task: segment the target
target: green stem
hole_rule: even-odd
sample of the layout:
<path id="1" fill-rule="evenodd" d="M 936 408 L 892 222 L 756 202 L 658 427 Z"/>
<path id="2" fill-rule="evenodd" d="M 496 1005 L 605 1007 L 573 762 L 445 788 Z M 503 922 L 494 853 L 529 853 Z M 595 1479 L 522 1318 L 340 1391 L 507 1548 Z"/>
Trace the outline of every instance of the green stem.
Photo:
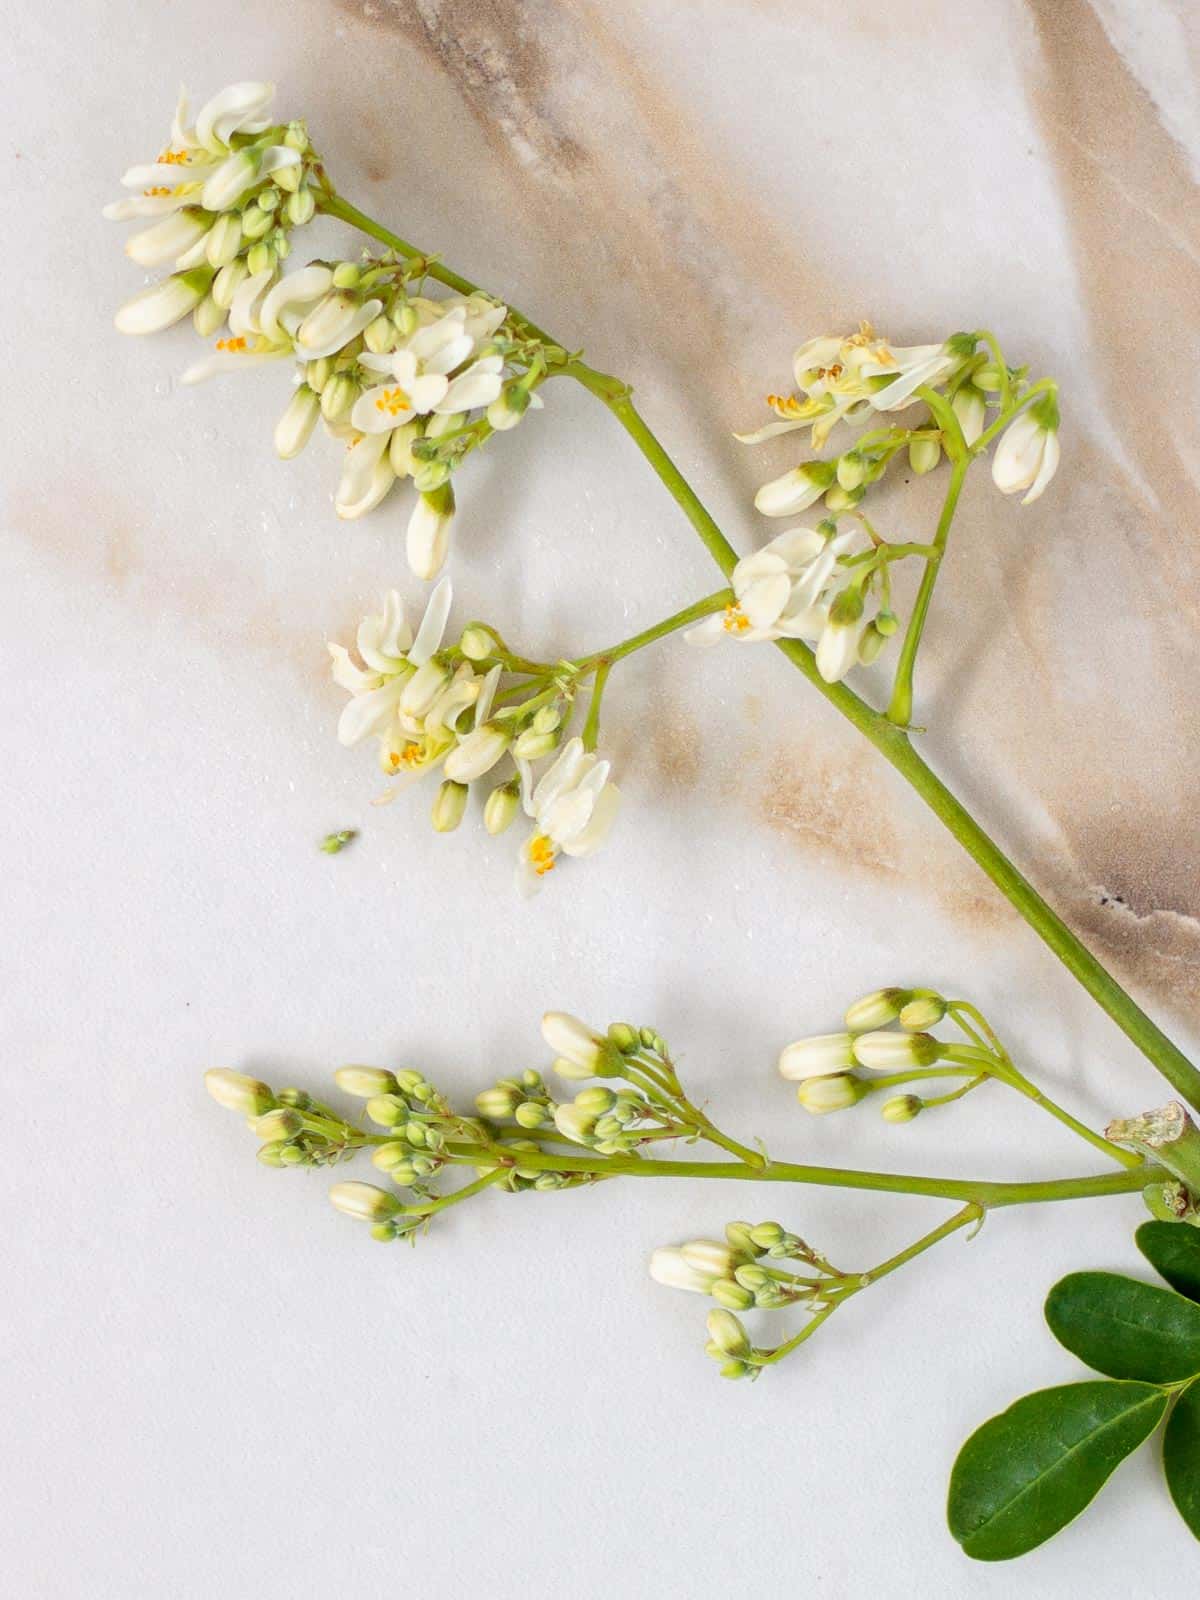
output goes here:
<path id="1" fill-rule="evenodd" d="M 603 695 L 612 666 L 612 659 L 605 659 L 600 662 L 596 669 L 588 713 L 582 731 L 582 742 L 585 750 L 594 751 L 597 744 Z"/>
<path id="2" fill-rule="evenodd" d="M 979 1179 L 957 1179 L 874 1172 L 767 1160 L 761 1167 L 750 1167 L 745 1162 L 727 1163 L 590 1155 L 568 1155 L 543 1151 L 523 1151 L 512 1156 L 512 1164 L 533 1169 L 604 1177 L 679 1178 L 789 1183 L 924 1196 L 975 1203 L 986 1208 L 1131 1194 L 1164 1176 L 1157 1166 L 1143 1165 L 1136 1171 L 1109 1172 L 1089 1177 L 1019 1182 L 997 1182 Z M 484 1165 L 496 1161 L 496 1148 L 448 1143 L 443 1153 L 462 1163 Z"/>
<path id="3" fill-rule="evenodd" d="M 817 670 L 812 650 L 799 640 L 779 640 L 776 646 L 828 701 L 860 731 L 911 786 L 1078 981 L 1158 1070 L 1193 1107 L 1200 1109 L 1200 1072 L 1140 1007 L 1037 892 L 911 746 L 905 730 L 872 708 L 843 683 L 826 684 Z M 602 401 L 633 440 L 686 517 L 722 572 L 729 577 L 738 559 L 736 551 L 631 402 L 629 386 L 574 359 L 562 369 Z M 331 191 L 322 198 L 321 208 L 411 258 L 421 252 Z M 977 456 L 1016 412 L 1053 385 L 1045 379 L 1024 394 L 1011 413 L 995 422 L 970 449 Z M 478 292 L 475 284 L 435 262 L 430 275 L 461 293 Z M 531 334 L 553 345 L 558 343 L 521 316 Z"/>
<path id="4" fill-rule="evenodd" d="M 618 661 L 670 634 L 695 623 L 731 604 L 734 598 L 732 591 L 726 588 L 718 591 L 692 604 L 618 643 L 571 662 L 577 671 L 582 672 L 598 667 L 610 666 Z"/>
<path id="5" fill-rule="evenodd" d="M 965 456 L 953 462 L 946 494 L 933 543 L 933 553 L 927 559 L 899 655 L 892 695 L 887 714 L 889 720 L 901 727 L 907 727 L 911 721 L 913 703 L 915 663 L 952 522 L 971 457 Z"/>

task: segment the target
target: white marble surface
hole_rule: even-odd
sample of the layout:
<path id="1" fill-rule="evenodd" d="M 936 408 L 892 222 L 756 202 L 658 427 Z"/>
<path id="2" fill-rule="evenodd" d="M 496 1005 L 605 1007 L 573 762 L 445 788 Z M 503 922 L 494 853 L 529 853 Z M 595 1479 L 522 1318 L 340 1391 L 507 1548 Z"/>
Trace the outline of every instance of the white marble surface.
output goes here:
<path id="1" fill-rule="evenodd" d="M 572 1595 L 1121 1596 L 1164 1589 L 1195 1557 L 1145 1454 L 1122 1471 L 1086 1520 L 1014 1570 L 968 1564 L 941 1522 L 947 1468 L 964 1433 L 1027 1387 L 1079 1375 L 1039 1323 L 1044 1289 L 1069 1266 L 1134 1266 L 1135 1199 L 1008 1213 L 856 1303 L 800 1358 L 753 1387 L 721 1384 L 702 1353 L 703 1303 L 652 1288 L 643 1267 L 651 1246 L 772 1212 L 855 1262 L 897 1247 L 944 1211 L 935 1203 L 659 1184 L 481 1203 L 410 1252 L 378 1249 L 324 1203 L 324 1178 L 270 1173 L 201 1091 L 200 1070 L 222 1062 L 315 1088 L 340 1061 L 412 1062 L 463 1095 L 494 1069 L 541 1062 L 536 1019 L 545 1005 L 655 1021 L 726 1123 L 800 1159 L 1010 1176 L 1092 1168 L 1086 1151 L 999 1095 L 896 1131 L 867 1114 L 810 1122 L 771 1072 L 774 1050 L 877 982 L 909 976 L 973 994 L 1059 1094 L 1092 1120 L 1155 1100 L 1155 1076 L 876 761 L 771 651 L 657 652 L 615 678 L 607 724 L 628 801 L 613 848 L 527 906 L 511 893 L 512 841 L 430 834 L 423 795 L 376 812 L 371 756 L 338 749 L 323 647 L 404 571 L 399 503 L 354 526 L 333 518 L 334 451 L 321 441 L 288 466 L 269 450 L 279 377 L 179 391 L 192 333 L 122 342 L 110 312 L 141 280 L 98 212 L 123 167 L 158 147 L 180 76 L 201 93 L 247 74 L 277 79 L 284 109 L 305 115 L 343 190 L 635 381 L 646 411 L 740 544 L 760 538 L 748 493 L 790 462 L 788 440 L 748 452 L 731 443 L 804 335 L 870 315 L 901 343 L 984 322 L 1064 386 L 1064 471 L 1029 512 L 972 488 L 921 668 L 932 758 L 1176 1033 L 1197 1042 L 1196 721 L 1196 25 L 1184 0 L 911 0 L 906 6 L 482 0 L 6 4 L 7 85 L 3 567 L 6 1107 L 1 1587 L 54 1600 L 315 1594 Z M 712 586 L 709 561 L 602 410 L 566 389 L 464 481 L 454 572 L 462 603 L 539 653 L 597 646 Z M 354 824 L 364 836 L 334 861 L 313 848 L 326 829 Z M 924 485 L 895 512 L 912 529 L 935 492 Z"/>

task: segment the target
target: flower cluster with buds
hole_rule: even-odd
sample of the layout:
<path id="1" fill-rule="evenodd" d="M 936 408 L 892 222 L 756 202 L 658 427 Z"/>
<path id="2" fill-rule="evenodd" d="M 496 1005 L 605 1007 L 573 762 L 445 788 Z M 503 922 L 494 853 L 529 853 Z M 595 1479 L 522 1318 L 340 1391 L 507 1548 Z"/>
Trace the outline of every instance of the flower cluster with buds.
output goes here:
<path id="1" fill-rule="evenodd" d="M 144 268 L 173 265 L 174 273 L 143 291 L 118 311 L 115 324 L 123 332 L 139 335 L 161 331 L 191 313 L 198 333 L 208 339 L 224 326 L 240 287 L 250 279 L 273 276 L 290 251 L 290 232 L 313 219 L 321 176 L 320 162 L 310 147 L 304 122 L 277 123 L 269 113 L 276 89 L 271 83 L 243 82 L 229 86 L 207 102 L 191 124 L 186 90 L 181 92 L 168 143 L 152 162 L 128 168 L 121 183 L 138 192 L 104 207 L 104 216 L 117 221 L 156 219 L 126 240 L 126 254 Z M 240 348 L 236 329 L 222 343 L 231 354 Z"/>
<path id="2" fill-rule="evenodd" d="M 660 1285 L 713 1298 L 717 1307 L 708 1314 L 706 1353 L 720 1364 L 721 1377 L 756 1379 L 764 1366 L 779 1358 L 779 1348 L 755 1348 L 737 1314 L 757 1309 L 776 1310 L 798 1305 L 815 1312 L 833 1305 L 838 1298 L 863 1286 L 864 1274 L 841 1274 L 823 1255 L 774 1220 L 755 1224 L 736 1220 L 726 1225 L 724 1240 L 700 1238 L 654 1250 L 649 1260 L 649 1275 Z M 798 1263 L 807 1270 L 799 1273 L 783 1266 L 784 1262 Z"/>
<path id="3" fill-rule="evenodd" d="M 431 814 L 436 831 L 453 832 L 465 816 L 471 784 L 486 779 L 492 784 L 483 812 L 484 825 L 492 836 L 506 831 L 522 807 L 534 826 L 520 851 L 518 881 L 523 893 L 534 893 L 562 856 L 583 857 L 596 852 L 606 840 L 619 807 L 620 793 L 610 778 L 611 765 L 578 736 L 566 738 L 583 676 L 577 664 L 568 662 L 545 666 L 521 662 L 506 683 L 505 674 L 518 663 L 495 633 L 479 623 L 467 627 L 456 646 L 442 647 L 452 599 L 450 579 L 442 579 L 433 591 L 414 635 L 398 592 L 389 592 L 379 613 L 364 617 L 357 632 L 354 656 L 344 645 L 329 643 L 334 680 L 352 695 L 339 718 L 338 738 L 349 747 L 371 736 L 378 740 L 381 770 L 400 785 L 438 771 L 442 776 Z M 555 758 L 535 777 L 535 765 L 549 757 Z M 502 762 L 512 773 L 495 781 Z"/>
<path id="4" fill-rule="evenodd" d="M 348 452 L 334 500 L 338 516 L 352 520 L 376 508 L 397 481 L 410 478 L 417 493 L 405 539 L 409 564 L 418 578 L 433 579 L 444 564 L 456 502 L 450 478 L 464 459 L 494 433 L 508 431 L 543 403 L 536 389 L 550 370 L 566 361 L 566 351 L 539 338 L 505 307 L 482 293 L 432 298 L 423 291 L 430 260 L 390 253 L 334 262 L 318 261 L 284 275 L 292 228 L 311 220 L 329 191 L 321 164 L 311 150 L 303 122 L 271 123 L 272 84 L 241 83 L 214 97 L 189 128 L 186 98 L 180 101 L 169 145 L 154 163 L 129 169 L 123 182 L 143 192 L 105 208 L 111 219 L 152 216 L 159 219 L 127 242 L 127 252 L 142 266 L 174 263 L 174 274 L 145 290 L 117 311 L 116 327 L 131 335 L 162 331 L 191 313 L 196 331 L 216 347 L 182 374 L 186 384 L 284 359 L 293 361 L 295 390 L 275 430 L 276 451 L 285 460 L 300 454 L 319 420 Z"/>
<path id="5" fill-rule="evenodd" d="M 732 574 L 733 602 L 684 634 L 688 643 L 707 646 L 727 638 L 747 642 L 794 638 L 814 642 L 817 668 L 827 683 L 841 681 L 855 664 L 873 662 L 900 624 L 891 607 L 890 567 L 898 552 L 863 527 L 838 532 L 835 522 L 826 519 L 815 528 L 798 527 L 780 534 L 761 549 L 737 562 Z"/>
<path id="6" fill-rule="evenodd" d="M 829 511 L 843 511 L 857 506 L 899 453 L 906 451 L 911 469 L 921 475 L 935 468 L 944 451 L 952 456 L 984 449 L 999 426 L 1008 425 L 993 460 L 993 480 L 1003 493 L 1023 492 L 1026 505 L 1039 497 L 1053 476 L 1059 460 L 1057 403 L 1053 384 L 1027 385 L 1024 368 L 1010 369 L 987 333 L 955 333 L 939 344 L 894 348 L 865 322 L 855 335 L 817 337 L 798 347 L 793 358 L 795 390 L 790 396 L 770 395 L 767 402 L 778 419 L 753 432 L 736 435 L 750 445 L 807 426 L 813 450 L 822 450 L 838 424 L 862 423 L 923 403 L 929 415 L 913 429 L 878 425 L 861 433 L 853 445 L 833 459 L 808 460 L 761 486 L 754 500 L 758 510 L 769 518 L 795 515 L 823 498 Z M 988 426 L 991 407 L 999 411 L 994 428 Z"/>

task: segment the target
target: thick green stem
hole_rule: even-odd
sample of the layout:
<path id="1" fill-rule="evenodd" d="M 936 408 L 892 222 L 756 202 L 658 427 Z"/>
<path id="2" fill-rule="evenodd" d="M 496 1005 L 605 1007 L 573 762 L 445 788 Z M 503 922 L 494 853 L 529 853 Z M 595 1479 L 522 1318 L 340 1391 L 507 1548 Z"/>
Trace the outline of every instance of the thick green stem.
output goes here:
<path id="1" fill-rule="evenodd" d="M 1200 1109 L 1200 1072 L 1137 1004 L 1037 892 L 911 746 L 906 730 L 879 714 L 843 683 L 827 684 L 819 675 L 811 649 L 798 640 L 779 640 L 776 645 L 826 699 L 864 735 L 913 788 L 1078 981 L 1191 1106 Z M 573 360 L 562 369 L 602 401 L 629 434 L 687 518 L 723 574 L 730 576 L 738 554 L 631 402 L 628 384 Z M 322 210 L 350 223 L 404 255 L 416 258 L 421 252 L 331 191 L 321 199 Z M 429 274 L 462 294 L 476 292 L 478 287 L 435 261 Z M 970 449 L 978 455 L 1003 424 L 997 422 Z M 1017 409 L 1051 386 L 1048 379 L 1026 391 Z M 529 333 L 553 345 L 558 343 L 522 316 Z"/>
<path id="2" fill-rule="evenodd" d="M 899 655 L 893 691 L 887 715 L 889 720 L 901 727 L 907 727 L 911 721 L 913 703 L 915 663 L 953 517 L 970 462 L 968 456 L 953 463 L 946 496 L 933 543 L 935 552 L 927 559 Z"/>

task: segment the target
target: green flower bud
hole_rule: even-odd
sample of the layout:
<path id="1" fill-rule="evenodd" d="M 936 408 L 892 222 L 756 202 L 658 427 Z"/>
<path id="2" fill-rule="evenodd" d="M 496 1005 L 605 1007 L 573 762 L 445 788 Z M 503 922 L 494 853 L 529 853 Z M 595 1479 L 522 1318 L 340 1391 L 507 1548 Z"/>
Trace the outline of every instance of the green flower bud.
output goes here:
<path id="1" fill-rule="evenodd" d="M 838 459 L 836 470 L 838 483 L 845 491 L 852 491 L 862 483 L 865 475 L 866 463 L 861 453 L 856 450 L 850 450 Z"/>
<path id="2" fill-rule="evenodd" d="M 357 286 L 362 274 L 360 266 L 356 263 L 348 261 L 342 261 L 333 269 L 333 284 L 336 289 L 352 289 Z"/>
<path id="3" fill-rule="evenodd" d="M 295 1110 L 288 1108 L 278 1108 L 263 1115 L 255 1120 L 253 1130 L 257 1137 L 267 1142 L 284 1141 L 294 1138 L 303 1129 L 303 1119 Z"/>
<path id="4" fill-rule="evenodd" d="M 388 352 L 395 347 L 395 326 L 387 316 L 382 314 L 368 324 L 362 335 L 366 348 L 373 353 L 380 354 Z"/>
<path id="5" fill-rule="evenodd" d="M 1003 381 L 1002 368 L 996 362 L 988 362 L 975 371 L 972 375 L 971 381 L 974 386 L 986 392 L 994 392 L 1001 389 Z"/>
<path id="6" fill-rule="evenodd" d="M 281 1142 L 274 1142 L 260 1147 L 257 1152 L 257 1159 L 264 1164 L 273 1168 L 281 1168 L 284 1164 L 281 1158 L 282 1152 L 287 1146 Z"/>
<path id="7" fill-rule="evenodd" d="M 874 620 L 874 625 L 878 632 L 886 638 L 893 636 L 899 628 L 899 619 L 892 611 L 881 610 Z"/>
<path id="8" fill-rule="evenodd" d="M 280 191 L 275 187 L 269 184 L 260 192 L 256 199 L 257 206 L 265 212 L 270 213 L 277 209 L 281 200 Z"/>
<path id="9" fill-rule="evenodd" d="M 923 475 L 936 468 L 941 456 L 941 444 L 937 438 L 922 438 L 911 440 L 908 450 L 910 468 L 918 475 Z"/>
<path id="10" fill-rule="evenodd" d="M 523 1101 L 517 1105 L 513 1114 L 518 1124 L 526 1129 L 533 1129 L 543 1126 L 550 1118 L 551 1113 L 547 1106 L 537 1101 Z"/>
<path id="11" fill-rule="evenodd" d="M 467 659 L 478 662 L 488 658 L 495 652 L 497 645 L 495 637 L 485 628 L 478 626 L 471 626 L 464 630 L 459 643 L 459 648 Z"/>
<path id="12" fill-rule="evenodd" d="M 322 414 L 328 421 L 334 422 L 343 417 L 350 411 L 361 392 L 360 384 L 344 373 L 334 375 L 325 385 L 320 396 L 320 406 Z"/>
<path id="13" fill-rule="evenodd" d="M 852 1004 L 845 1013 L 845 1026 L 852 1033 L 866 1032 L 884 1027 L 898 1017 L 902 1008 L 912 997 L 912 990 L 895 987 L 874 990 Z"/>
<path id="14" fill-rule="evenodd" d="M 858 659 L 861 664 L 868 665 L 875 661 L 881 653 L 886 642 L 886 637 L 877 627 L 873 620 L 863 631 L 858 644 Z"/>
<path id="15" fill-rule="evenodd" d="M 758 1370 L 739 1359 L 726 1361 L 719 1369 L 719 1375 L 723 1378 L 733 1380 L 748 1378 Z"/>
<path id="16" fill-rule="evenodd" d="M 390 1141 L 374 1149 L 371 1157 L 372 1163 L 381 1171 L 391 1173 L 408 1162 L 409 1156 L 409 1149 L 402 1141 Z"/>
<path id="17" fill-rule="evenodd" d="M 301 1165 L 306 1163 L 308 1158 L 305 1152 L 295 1144 L 289 1143 L 284 1143 L 279 1146 L 279 1161 L 282 1166 Z"/>
<path id="18" fill-rule="evenodd" d="M 218 305 L 210 291 L 196 306 L 192 314 L 195 331 L 201 338 L 208 339 L 223 325 L 226 319 L 226 310 Z"/>
<path id="19" fill-rule="evenodd" d="M 251 275 L 269 271 L 276 265 L 277 257 L 274 247 L 263 242 L 259 242 L 252 246 L 246 256 L 247 267 Z"/>
<path id="20" fill-rule="evenodd" d="M 333 363 L 331 357 L 323 357 L 308 362 L 305 367 L 305 379 L 307 386 L 317 394 L 321 394 L 333 371 Z"/>
<path id="21" fill-rule="evenodd" d="M 750 1230 L 750 1237 L 757 1248 L 765 1250 L 781 1243 L 786 1236 L 786 1231 L 778 1222 L 768 1221 L 754 1226 Z"/>
<path id="22" fill-rule="evenodd" d="M 408 338 L 416 331 L 419 320 L 417 310 L 411 303 L 402 300 L 397 303 L 391 314 L 398 331 L 403 338 Z"/>
<path id="23" fill-rule="evenodd" d="M 348 1065 L 335 1070 L 334 1081 L 343 1092 L 355 1097 L 368 1100 L 373 1097 L 394 1094 L 399 1086 L 395 1075 L 389 1071 L 368 1066 Z"/>
<path id="24" fill-rule="evenodd" d="M 285 208 L 286 219 L 291 225 L 302 226 L 312 220 L 316 209 L 316 203 L 312 192 L 304 187 L 289 196 Z"/>
<path id="25" fill-rule="evenodd" d="M 218 271 L 213 279 L 210 292 L 216 304 L 226 311 L 230 309 L 237 289 L 249 274 L 245 261 L 240 257 Z"/>
<path id="26" fill-rule="evenodd" d="M 396 1128 L 408 1118 L 408 1108 L 403 1099 L 394 1094 L 384 1093 L 372 1097 L 368 1100 L 365 1108 L 367 1117 L 378 1125 L 387 1128 Z"/>
<path id="27" fill-rule="evenodd" d="M 285 192 L 288 196 L 299 191 L 304 178 L 303 168 L 300 164 L 292 167 L 280 168 L 273 175 L 273 182 L 279 191 Z"/>
<path id="28" fill-rule="evenodd" d="M 410 1145 L 419 1148 L 426 1146 L 426 1125 L 416 1120 L 410 1120 L 404 1126 L 402 1132 L 404 1137 Z"/>
<path id="29" fill-rule="evenodd" d="M 241 213 L 240 220 L 241 233 L 245 240 L 253 241 L 262 240 L 274 225 L 274 218 L 255 201 Z M 247 259 L 248 270 L 252 273 L 256 270 L 263 270 L 251 267 Z"/>
<path id="30" fill-rule="evenodd" d="M 283 139 L 284 145 L 301 153 L 305 152 L 309 147 L 309 140 L 306 125 L 303 120 L 293 120 L 288 123 Z"/>
<path id="31" fill-rule="evenodd" d="M 608 1030 L 608 1038 L 618 1051 L 625 1055 L 635 1052 L 638 1048 L 641 1040 L 637 1029 L 626 1023 L 612 1023 Z"/>
<path id="32" fill-rule="evenodd" d="M 469 790 L 466 784 L 447 779 L 439 787 L 432 811 L 433 828 L 440 833 L 452 832 L 459 826 L 465 813 Z"/>
<path id="33" fill-rule="evenodd" d="M 744 1264 L 735 1269 L 734 1275 L 735 1281 L 745 1288 L 750 1290 L 757 1296 L 761 1290 L 770 1286 L 773 1282 L 767 1270 L 756 1264 Z"/>
<path id="34" fill-rule="evenodd" d="M 601 1086 L 593 1086 L 579 1092 L 575 1098 L 575 1104 L 590 1114 L 601 1115 L 610 1111 L 617 1104 L 617 1096 L 610 1090 Z"/>
<path id="35" fill-rule="evenodd" d="M 881 1115 L 886 1122 L 894 1124 L 906 1123 L 914 1119 L 924 1108 L 924 1102 L 916 1094 L 908 1094 L 888 1099 L 881 1108 Z"/>
<path id="36" fill-rule="evenodd" d="M 752 1225 L 743 1221 L 732 1221 L 726 1225 L 725 1232 L 726 1238 L 734 1251 L 751 1257 L 760 1253 L 752 1238 Z"/>
<path id="37" fill-rule="evenodd" d="M 915 997 L 903 1006 L 899 1014 L 899 1021 L 902 1028 L 912 1031 L 924 1031 L 935 1026 L 943 1020 L 946 1014 L 946 1005 L 942 997 L 932 994 L 923 994 Z"/>
<path id="38" fill-rule="evenodd" d="M 539 760 L 556 748 L 560 739 L 556 732 L 541 732 L 531 727 L 524 730 L 517 738 L 513 745 L 513 753 L 516 757 L 533 762 Z"/>
<path id="39" fill-rule="evenodd" d="M 749 1355 L 752 1347 L 747 1332 L 737 1317 L 726 1309 L 718 1308 L 708 1314 L 706 1325 L 710 1341 L 719 1348 L 723 1355 L 741 1358 Z"/>
<path id="40" fill-rule="evenodd" d="M 499 1120 L 512 1116 L 520 1101 L 520 1096 L 518 1092 L 508 1088 L 495 1087 L 481 1092 L 475 1096 L 475 1106 L 481 1115 L 491 1120 Z"/>
<path id="41" fill-rule="evenodd" d="M 381 1242 L 389 1242 L 395 1240 L 399 1235 L 396 1225 L 390 1221 L 382 1221 L 373 1224 L 370 1230 L 372 1239 Z"/>
<path id="42" fill-rule="evenodd" d="M 850 1108 L 858 1102 L 867 1091 L 865 1084 L 851 1073 L 845 1072 L 831 1075 L 807 1078 L 798 1085 L 797 1098 L 802 1107 L 812 1115 L 824 1115 Z"/>
<path id="43" fill-rule="evenodd" d="M 846 490 L 840 484 L 836 484 L 825 493 L 824 504 L 830 511 L 841 512 L 852 509 L 859 504 L 864 497 L 866 491 L 864 485 L 860 484 L 856 489 Z"/>
<path id="44" fill-rule="evenodd" d="M 515 819 L 520 808 L 520 781 L 515 779 L 494 789 L 489 794 L 484 810 L 484 825 L 490 835 L 497 836 L 505 831 Z"/>
<path id="45" fill-rule="evenodd" d="M 751 1309 L 754 1304 L 754 1293 L 746 1289 L 733 1278 L 714 1280 L 709 1289 L 710 1296 L 721 1306 L 735 1311 Z"/>
<path id="46" fill-rule="evenodd" d="M 276 1097 L 279 1104 L 301 1111 L 308 1109 L 312 1103 L 311 1098 L 306 1091 L 295 1088 L 280 1089 Z"/>

